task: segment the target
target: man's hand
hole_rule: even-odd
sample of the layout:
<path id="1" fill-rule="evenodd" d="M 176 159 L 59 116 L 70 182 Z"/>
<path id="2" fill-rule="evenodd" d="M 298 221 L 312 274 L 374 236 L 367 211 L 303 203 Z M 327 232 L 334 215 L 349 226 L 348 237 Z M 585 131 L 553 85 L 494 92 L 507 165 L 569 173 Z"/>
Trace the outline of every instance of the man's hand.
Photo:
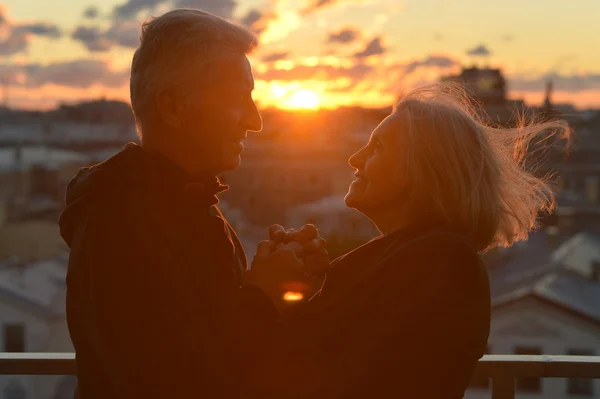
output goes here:
<path id="1" fill-rule="evenodd" d="M 304 295 L 309 295 L 311 279 L 305 271 L 305 267 L 304 263 L 290 246 L 300 244 L 294 243 L 287 244 L 289 245 L 271 252 L 273 243 L 269 240 L 259 242 L 257 253 L 252 263 L 251 269 L 244 272 L 243 277 L 243 284 L 248 285 L 255 285 L 267 294 L 276 307 L 281 310 L 287 305 L 284 297 L 286 293 L 290 291 L 302 293 Z"/>
<path id="2" fill-rule="evenodd" d="M 297 256 L 301 257 L 304 261 L 309 263 L 309 268 L 308 272 L 312 274 L 322 274 L 321 266 L 315 267 L 317 264 L 322 265 L 323 261 L 327 258 L 327 242 L 319 234 L 319 232 L 315 226 L 311 224 L 307 224 L 303 226 L 298 230 L 292 229 L 286 230 L 278 224 L 274 224 L 269 229 L 269 236 L 271 243 L 270 248 L 272 252 L 279 248 L 288 247 L 294 250 Z M 289 246 L 293 243 L 297 243 L 302 246 L 295 245 Z"/>

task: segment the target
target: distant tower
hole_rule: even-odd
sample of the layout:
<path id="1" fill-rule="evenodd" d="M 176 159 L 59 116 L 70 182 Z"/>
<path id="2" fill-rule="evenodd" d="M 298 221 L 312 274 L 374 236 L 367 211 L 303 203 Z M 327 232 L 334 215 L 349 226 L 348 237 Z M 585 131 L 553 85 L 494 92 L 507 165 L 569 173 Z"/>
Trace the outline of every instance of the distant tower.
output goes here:
<path id="1" fill-rule="evenodd" d="M 546 83 L 546 88 L 544 104 L 543 108 L 547 111 L 549 111 L 553 109 L 552 103 L 551 101 L 551 97 L 553 89 L 553 81 L 549 79 Z"/>
<path id="2" fill-rule="evenodd" d="M 2 103 L 5 108 L 8 109 L 9 103 L 9 80 L 8 75 L 5 74 L 2 84 L 3 84 L 3 94 Z"/>

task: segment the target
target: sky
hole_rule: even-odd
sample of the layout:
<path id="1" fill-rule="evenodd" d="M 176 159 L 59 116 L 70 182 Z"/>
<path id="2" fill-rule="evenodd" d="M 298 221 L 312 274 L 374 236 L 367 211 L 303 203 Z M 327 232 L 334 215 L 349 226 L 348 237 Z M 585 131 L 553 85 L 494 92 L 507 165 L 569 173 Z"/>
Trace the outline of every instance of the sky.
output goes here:
<path id="1" fill-rule="evenodd" d="M 255 98 L 260 106 L 290 108 L 318 106 L 328 108 L 346 105 L 373 107 L 388 106 L 402 93 L 437 80 L 442 76 L 459 72 L 462 66 L 496 67 L 502 69 L 508 82 L 509 96 L 535 106 L 543 101 L 546 81 L 554 82 L 553 103 L 573 103 L 578 108 L 600 108 L 600 0 L 362 0 L 8 0 L 0 3 L 0 77 L 5 83 L 2 97 L 11 108 L 48 109 L 58 105 L 101 97 L 129 101 L 129 69 L 133 52 L 139 43 L 140 24 L 173 8 L 185 7 L 200 8 L 246 26 L 259 36 L 261 46 L 250 57 L 256 80 Z"/>

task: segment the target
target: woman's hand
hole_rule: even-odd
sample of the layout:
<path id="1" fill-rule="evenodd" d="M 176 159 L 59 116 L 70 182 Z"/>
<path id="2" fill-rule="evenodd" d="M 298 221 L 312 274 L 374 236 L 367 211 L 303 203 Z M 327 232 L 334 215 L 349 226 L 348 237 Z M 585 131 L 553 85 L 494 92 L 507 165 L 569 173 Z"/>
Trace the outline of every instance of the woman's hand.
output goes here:
<path id="1" fill-rule="evenodd" d="M 270 240 L 261 241 L 258 245 L 256 254 L 251 265 L 251 269 L 244 274 L 244 284 L 254 284 L 263 290 L 280 310 L 303 299 L 309 299 L 321 287 L 315 287 L 316 283 L 323 275 L 329 265 L 329 259 L 326 249 L 326 241 L 319 235 L 315 226 L 308 224 L 298 230 L 290 229 L 286 231 L 282 226 L 274 225 L 269 229 Z"/>

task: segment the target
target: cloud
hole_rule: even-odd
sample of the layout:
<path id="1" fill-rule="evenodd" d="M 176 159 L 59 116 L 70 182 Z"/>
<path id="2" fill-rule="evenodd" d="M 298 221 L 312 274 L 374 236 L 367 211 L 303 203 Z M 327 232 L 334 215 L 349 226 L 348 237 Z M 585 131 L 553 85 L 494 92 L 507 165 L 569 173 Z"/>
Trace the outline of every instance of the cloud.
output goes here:
<path id="1" fill-rule="evenodd" d="M 491 55 L 491 52 L 485 45 L 481 44 L 477 46 L 466 51 L 466 54 L 470 56 L 487 56 Z"/>
<path id="2" fill-rule="evenodd" d="M 406 76 L 424 67 L 433 67 L 442 69 L 454 67 L 460 65 L 459 61 L 452 58 L 445 56 L 437 55 L 433 55 L 421 60 L 415 60 L 407 64 L 400 66 Z"/>
<path id="3" fill-rule="evenodd" d="M 223 18 L 229 19 L 233 18 L 233 14 L 237 5 L 237 2 L 233 0 L 174 0 L 174 8 L 193 8 L 200 9 L 206 11 Z"/>
<path id="4" fill-rule="evenodd" d="M 571 75 L 551 73 L 530 78 L 515 76 L 509 77 L 509 89 L 515 91 L 544 91 L 546 83 L 550 79 L 553 83 L 555 91 L 566 92 L 580 92 L 588 90 L 600 90 L 600 73 L 592 73 L 576 75 Z"/>
<path id="5" fill-rule="evenodd" d="M 98 17 L 99 13 L 99 11 L 97 7 L 95 6 L 89 6 L 84 12 L 83 14 L 84 18 L 90 19 L 94 19 Z"/>
<path id="6" fill-rule="evenodd" d="M 271 53 L 266 55 L 262 57 L 262 61 L 266 63 L 269 63 L 277 61 L 286 59 L 289 55 L 289 53 L 287 52 L 273 52 Z"/>
<path id="7" fill-rule="evenodd" d="M 131 19 L 136 17 L 139 12 L 146 10 L 152 9 L 160 4 L 164 2 L 164 0 L 129 0 L 124 3 L 116 6 L 115 6 L 113 10 L 113 16 L 120 19 Z"/>
<path id="8" fill-rule="evenodd" d="M 348 2 L 352 0 L 308 0 L 311 2 L 307 6 L 301 9 L 300 13 L 303 15 L 309 15 L 321 9 L 345 2 Z"/>
<path id="9" fill-rule="evenodd" d="M 71 37 L 73 40 L 81 42 L 90 52 L 102 52 L 110 50 L 114 46 L 119 46 L 129 48 L 136 48 L 139 44 L 140 26 L 138 22 L 131 20 L 117 20 L 107 29 L 102 31 L 97 27 L 93 27 L 79 26 L 72 32 Z"/>
<path id="10" fill-rule="evenodd" d="M 341 67 L 329 65 L 318 64 L 316 65 L 297 65 L 289 69 L 272 69 L 262 72 L 255 72 L 256 79 L 268 81 L 276 80 L 285 81 L 308 80 L 327 80 L 343 78 L 347 78 L 354 81 L 364 79 L 369 73 L 373 71 L 373 67 L 368 65 L 359 64 L 349 67 Z"/>
<path id="11" fill-rule="evenodd" d="M 277 18 L 277 14 L 273 12 L 264 12 L 257 9 L 250 9 L 246 14 L 241 20 L 241 23 L 252 31 L 259 36 L 268 28 L 270 23 L 275 21 Z"/>
<path id="12" fill-rule="evenodd" d="M 433 38 L 436 41 L 442 41 L 444 38 L 442 34 L 443 33 L 437 32 L 435 32 Z"/>
<path id="13" fill-rule="evenodd" d="M 337 31 L 329 33 L 327 40 L 328 43 L 349 43 L 358 40 L 362 36 L 361 32 L 358 28 L 352 27 L 347 27 Z"/>
<path id="14" fill-rule="evenodd" d="M 40 64 L 27 64 L 23 65 L 5 64 L 0 64 L 0 72 L 9 78 L 9 82 L 13 85 L 31 88 L 38 88 L 48 84 L 52 84 L 65 87 L 76 88 L 87 88 L 96 85 L 101 85 L 107 87 L 120 87 L 127 83 L 129 76 L 129 70 L 125 70 L 115 71 L 110 68 L 108 62 L 94 59 L 82 59 L 74 61 L 58 62 L 44 65 Z"/>
<path id="15" fill-rule="evenodd" d="M 113 16 L 119 19 L 134 19 L 140 11 L 152 10 L 163 4 L 171 4 L 173 8 L 191 8 L 200 9 L 221 17 L 229 19 L 233 18 L 233 13 L 237 5 L 236 0 L 174 0 L 170 2 L 166 0 L 128 0 L 124 3 L 116 6 L 113 10 Z"/>
<path id="16" fill-rule="evenodd" d="M 78 26 L 71 36 L 73 40 L 81 42 L 89 51 L 94 52 L 101 52 L 109 50 L 114 44 L 112 41 L 105 37 L 105 33 L 101 32 L 99 28 L 95 27 L 90 27 Z"/>
<path id="17" fill-rule="evenodd" d="M 354 57 L 360 59 L 365 58 L 376 55 L 380 55 L 386 52 L 386 48 L 382 44 L 382 38 L 378 37 L 372 40 L 367 44 L 363 50 L 354 54 Z"/>
<path id="18" fill-rule="evenodd" d="M 9 21 L 4 10 L 0 5 L 0 26 L 3 30 L 3 37 L 0 41 L 0 56 L 17 54 L 26 51 L 33 36 L 46 37 L 52 39 L 56 39 L 61 38 L 62 34 L 58 27 L 54 24 L 42 22 L 24 23 L 22 24 Z"/>
<path id="19" fill-rule="evenodd" d="M 512 42 L 514 40 L 514 36 L 511 34 L 506 34 L 501 37 L 501 39 L 505 42 Z"/>
<path id="20" fill-rule="evenodd" d="M 30 33 L 29 34 L 51 38 L 61 38 L 62 34 L 58 27 L 53 24 L 40 22 L 36 23 L 28 24 L 17 26 L 14 29 L 18 30 L 26 34 Z"/>

